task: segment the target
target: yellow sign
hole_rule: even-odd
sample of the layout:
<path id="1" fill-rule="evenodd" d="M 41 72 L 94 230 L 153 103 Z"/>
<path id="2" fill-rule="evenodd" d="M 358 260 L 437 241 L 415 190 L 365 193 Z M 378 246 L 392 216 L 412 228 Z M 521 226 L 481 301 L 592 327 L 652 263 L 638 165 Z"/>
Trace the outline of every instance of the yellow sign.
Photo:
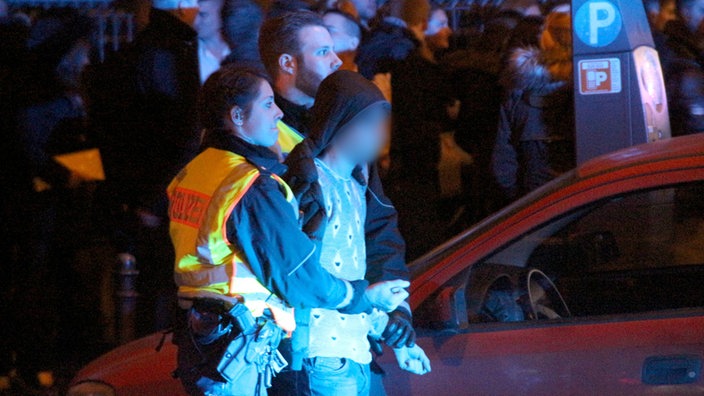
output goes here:
<path id="1" fill-rule="evenodd" d="M 81 178 L 86 181 L 100 181 L 105 180 L 105 176 L 103 166 L 99 149 L 95 148 L 66 154 L 58 155 L 54 157 L 57 162 Z"/>

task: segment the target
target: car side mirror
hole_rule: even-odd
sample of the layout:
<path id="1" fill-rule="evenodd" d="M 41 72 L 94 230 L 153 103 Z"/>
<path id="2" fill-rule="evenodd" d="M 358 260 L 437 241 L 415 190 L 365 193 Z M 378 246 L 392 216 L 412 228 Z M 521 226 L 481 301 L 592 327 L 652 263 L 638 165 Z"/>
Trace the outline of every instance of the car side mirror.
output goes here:
<path id="1" fill-rule="evenodd" d="M 466 287 L 446 287 L 441 289 L 437 297 L 434 301 L 437 315 L 436 320 L 444 329 L 460 329 L 468 327 L 468 319 L 466 301 Z"/>
<path id="2" fill-rule="evenodd" d="M 463 274 L 454 282 L 450 282 L 446 285 L 442 287 L 431 297 L 426 300 L 414 313 L 414 324 L 417 326 L 431 329 L 456 330 L 467 328 L 469 323 L 468 317 L 466 291 L 468 278 L 467 274 Z"/>

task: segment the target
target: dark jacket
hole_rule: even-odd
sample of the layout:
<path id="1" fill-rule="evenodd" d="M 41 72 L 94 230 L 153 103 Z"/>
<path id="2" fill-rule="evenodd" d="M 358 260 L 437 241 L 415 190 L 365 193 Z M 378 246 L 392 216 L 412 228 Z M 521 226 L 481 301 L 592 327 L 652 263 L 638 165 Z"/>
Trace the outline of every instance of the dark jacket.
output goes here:
<path id="1" fill-rule="evenodd" d="M 343 281 L 334 277 L 320 266 L 318 252 L 311 253 L 312 245 L 309 239 L 300 231 L 298 221 L 278 182 L 267 176 L 273 174 L 281 175 L 287 168 L 278 162 L 278 157 L 268 148 L 252 145 L 230 134 L 214 133 L 208 136 L 204 142 L 204 147 L 225 150 L 244 156 L 251 164 L 258 168 L 262 174 L 237 204 L 228 219 L 226 229 L 228 240 L 235 241 L 237 246 L 247 258 L 249 266 L 262 284 L 296 308 L 309 308 L 313 307 L 334 308 L 344 301 L 347 294 L 347 287 Z M 368 282 L 364 281 L 351 282 L 356 290 L 351 304 L 340 310 L 346 313 L 359 313 L 372 309 L 364 295 Z"/>
<path id="2" fill-rule="evenodd" d="M 408 29 L 399 25 L 384 21 L 377 28 L 373 29 L 365 39 L 360 46 L 356 60 L 359 71 L 366 78 L 371 79 L 378 73 L 389 73 L 396 61 L 402 60 L 409 56 L 415 50 L 420 47 L 420 43 L 413 33 Z"/>
<path id="3" fill-rule="evenodd" d="M 309 135 L 310 131 L 310 124 L 311 120 L 310 109 L 300 105 L 295 104 L 278 94 L 275 94 L 275 102 L 284 114 L 282 121 L 287 125 L 295 129 L 296 131 L 305 136 Z"/>
<path id="4" fill-rule="evenodd" d="M 437 167 L 440 149 L 439 137 L 441 133 L 454 130 L 454 125 L 448 115 L 447 108 L 456 98 L 450 82 L 450 74 L 448 69 L 423 57 L 419 51 L 415 51 L 405 59 L 397 62 L 393 69 L 391 82 L 393 95 L 393 129 L 391 145 L 391 156 L 396 174 L 415 179 L 419 182 L 437 184 Z"/>
<path id="5" fill-rule="evenodd" d="M 26 183 L 35 178 L 40 178 L 54 188 L 62 188 L 68 181 L 69 171 L 58 163 L 52 157 L 59 154 L 64 154 L 89 148 L 88 142 L 89 134 L 85 124 L 85 112 L 81 101 L 76 97 L 68 95 L 62 95 L 52 100 L 30 106 L 20 111 L 18 118 L 18 134 L 26 163 L 23 171 L 28 173 Z"/>
<path id="6" fill-rule="evenodd" d="M 405 260 L 405 242 L 398 230 L 398 213 L 385 194 L 376 164 L 369 164 L 368 180 L 363 180 L 368 186 L 366 195 L 367 207 L 367 215 L 365 225 L 365 237 L 367 241 L 367 270 L 366 279 L 373 283 L 386 280 L 401 279 L 409 280 L 410 276 Z M 319 116 L 317 121 L 310 120 L 311 114 L 298 106 L 287 106 L 290 102 L 276 101 L 285 105 L 281 107 L 285 114 L 284 121 L 288 120 L 289 125 L 300 125 L 298 131 L 309 137 L 296 147 L 286 160 L 286 164 L 290 166 L 290 171 L 286 176 L 299 200 L 304 215 L 303 228 L 312 238 L 319 240 L 324 232 L 316 222 L 321 220 L 322 206 L 318 206 L 322 199 L 322 194 L 317 183 L 317 171 L 312 161 L 319 153 L 318 141 L 315 137 L 324 127 L 321 122 L 339 123 L 343 113 L 336 114 L 327 120 Z M 364 100 L 368 95 L 375 96 L 367 92 L 362 92 L 361 86 L 368 86 L 369 82 L 355 73 L 345 71 L 342 75 L 349 77 L 354 76 L 349 80 L 359 82 L 360 86 L 355 88 L 361 95 L 355 100 Z M 320 113 L 324 106 L 339 105 L 339 97 L 335 96 L 329 98 L 317 98 L 312 111 Z M 304 192 L 312 188 L 314 190 L 302 198 Z M 302 115 L 307 118 L 304 122 L 298 117 Z M 347 112 L 352 111 L 348 107 Z M 332 109 L 328 109 L 332 115 Z"/>
<path id="7" fill-rule="evenodd" d="M 508 199 L 514 199 L 544 184 L 561 173 L 573 168 L 575 164 L 574 141 L 574 118 L 572 84 L 568 81 L 560 81 L 553 78 L 547 68 L 542 62 L 540 51 L 536 49 L 517 49 L 511 59 L 504 77 L 507 90 L 507 96 L 500 109 L 500 121 L 492 159 L 493 172 L 497 182 L 504 191 Z"/>
<path id="8" fill-rule="evenodd" d="M 664 73 L 672 131 L 673 136 L 704 132 L 704 36 L 692 33 L 682 22 L 677 20 L 669 23 L 666 27 L 664 41 L 661 37 L 656 42 Z"/>
<path id="9" fill-rule="evenodd" d="M 458 144 L 466 151 L 482 158 L 490 154 L 497 130 L 499 111 L 502 95 L 487 95 L 486 93 L 502 92 L 499 79 L 502 68 L 502 53 L 494 49 L 475 48 L 467 50 L 459 50 L 449 54 L 442 59 L 451 71 L 451 79 L 454 90 L 462 104 L 458 119 L 455 138 Z"/>
<path id="10" fill-rule="evenodd" d="M 666 37 L 665 42 L 668 52 L 660 55 L 664 58 L 662 62 L 664 67 L 668 68 L 670 60 L 688 60 L 704 67 L 704 35 L 692 33 L 682 21 L 678 20 L 674 20 L 667 24 L 664 33 Z"/>
<path id="11" fill-rule="evenodd" d="M 167 12 L 152 9 L 149 24 L 136 40 L 134 47 L 134 79 L 135 95 L 132 112 L 134 130 L 124 131 L 129 142 L 122 150 L 132 160 L 128 171 L 134 183 L 134 203 L 161 215 L 166 214 L 166 197 L 164 191 L 177 172 L 197 154 L 200 140 L 200 134 L 196 125 L 196 107 L 197 95 L 200 84 L 195 30 Z"/>

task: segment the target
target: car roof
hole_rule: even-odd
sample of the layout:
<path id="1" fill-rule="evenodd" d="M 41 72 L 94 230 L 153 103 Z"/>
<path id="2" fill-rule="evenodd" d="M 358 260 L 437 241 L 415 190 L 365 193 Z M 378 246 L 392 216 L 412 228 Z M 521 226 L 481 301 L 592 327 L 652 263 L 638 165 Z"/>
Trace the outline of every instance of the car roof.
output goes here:
<path id="1" fill-rule="evenodd" d="M 577 174 L 579 178 L 585 178 L 594 176 L 603 173 L 629 167 L 640 164 L 687 157 L 704 156 L 704 134 L 694 134 L 691 135 L 657 141 L 627 148 L 589 160 L 577 168 Z"/>
<path id="2" fill-rule="evenodd" d="M 701 169 L 701 163 L 704 156 L 704 134 L 696 134 L 657 141 L 627 148 L 589 160 L 575 169 L 564 174 L 480 222 L 409 264 L 413 280 L 417 278 L 477 236 L 481 235 L 527 207 L 532 205 L 541 199 L 571 185 L 577 184 L 581 181 L 609 173 L 622 171 L 634 168 L 633 172 L 639 172 L 634 169 L 640 166 L 680 159 L 687 163 L 691 162 Z M 690 160 L 698 157 L 697 161 Z"/>

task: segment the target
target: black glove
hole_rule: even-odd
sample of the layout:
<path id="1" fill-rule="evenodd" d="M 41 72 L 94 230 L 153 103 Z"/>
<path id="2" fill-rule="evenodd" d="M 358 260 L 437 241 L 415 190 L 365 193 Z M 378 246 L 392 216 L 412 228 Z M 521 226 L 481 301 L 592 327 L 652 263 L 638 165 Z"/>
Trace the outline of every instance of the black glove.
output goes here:
<path id="1" fill-rule="evenodd" d="M 402 308 L 399 308 L 389 313 L 389 320 L 385 329 L 382 334 L 382 338 L 388 346 L 393 348 L 412 347 L 415 345 L 416 334 L 413 328 L 411 315 L 408 311 Z"/>

